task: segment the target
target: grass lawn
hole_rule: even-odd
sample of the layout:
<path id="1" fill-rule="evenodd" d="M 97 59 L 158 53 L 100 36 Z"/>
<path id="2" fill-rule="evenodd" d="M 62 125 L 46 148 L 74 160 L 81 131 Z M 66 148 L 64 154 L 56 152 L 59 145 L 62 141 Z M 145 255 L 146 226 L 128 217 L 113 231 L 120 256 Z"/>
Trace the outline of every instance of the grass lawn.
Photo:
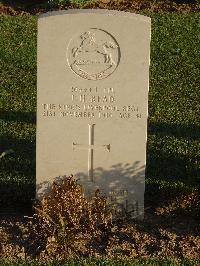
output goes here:
<path id="1" fill-rule="evenodd" d="M 151 226 L 145 222 L 135 226 L 117 228 L 112 233 L 113 239 L 122 236 L 124 243 L 124 249 L 113 240 L 113 247 L 108 248 L 108 253 L 117 254 L 121 248 L 121 255 L 128 251 L 133 256 L 140 257 L 155 254 L 174 254 L 181 258 L 177 263 L 159 256 L 163 259 L 155 259 L 129 260 L 125 261 L 104 259 L 93 259 L 89 260 L 81 259 L 59 263 L 44 263 L 40 265 L 162 265 L 200 265 L 199 261 L 193 259 L 198 254 L 199 246 L 198 230 L 191 232 L 186 217 L 192 217 L 196 222 L 199 217 L 200 210 L 197 204 L 199 187 L 200 127 L 199 111 L 200 107 L 200 66 L 199 60 L 200 34 L 199 14 L 195 13 L 170 14 L 164 13 L 157 14 L 148 13 L 152 20 L 151 64 L 150 73 L 149 109 L 147 159 L 145 205 L 148 213 L 153 213 L 164 218 L 163 227 L 159 228 L 154 219 Z M 13 150 L 13 152 L 4 156 L 0 160 L 0 213 L 9 209 L 30 209 L 35 190 L 35 177 L 36 113 L 36 84 L 37 66 L 36 61 L 37 17 L 30 15 L 22 16 L 0 16 L 0 23 L 0 54 L 2 66 L 1 71 L 0 104 L 0 155 L 7 150 Z M 12 262 L 0 260 L 0 265 L 39 265 L 38 262 L 18 261 Z M 0 223 L 0 251 L 11 239 L 1 233 L 1 220 Z M 24 242 L 19 240 L 20 233 L 12 236 L 12 241 L 19 244 L 19 249 L 23 247 Z M 175 224 L 168 229 L 168 223 L 174 217 L 180 219 L 180 225 L 175 219 Z M 13 227 L 5 223 L 8 231 Z M 184 260 L 185 257 L 193 258 L 190 260 Z M 138 250 L 138 255 L 133 253 Z M 162 252 L 158 249 L 162 246 Z M 136 248 L 133 251 L 133 244 Z M 17 251 L 19 255 L 22 251 Z"/>
<path id="2" fill-rule="evenodd" d="M 150 71 L 149 116 L 146 182 L 146 202 L 160 206 L 164 200 L 171 199 L 177 195 L 197 190 L 199 179 L 198 172 L 199 168 L 200 146 L 199 140 L 200 124 L 198 113 L 200 105 L 200 96 L 199 91 L 200 83 L 199 78 L 200 74 L 199 63 L 200 31 L 199 14 L 149 14 L 152 18 L 151 66 Z M 0 159 L 0 205 L 8 207 L 23 204 L 30 205 L 30 198 L 34 198 L 35 184 L 35 169 L 36 109 L 36 52 L 37 30 L 37 16 L 26 15 L 28 16 L 1 16 L 1 32 L 0 49 L 2 64 L 0 99 L 1 118 L 0 137 L 0 153 L 9 149 L 13 150 L 15 154 L 7 155 Z"/>
<path id="3" fill-rule="evenodd" d="M 0 153 L 7 149 L 11 149 L 15 152 L 14 156 L 6 156 L 0 160 L 0 167 L 1 171 L 0 176 L 0 204 L 12 205 L 15 202 L 24 203 L 34 196 L 35 170 L 35 122 L 36 118 L 35 114 L 36 108 L 36 25 L 36 17 L 5 17 L 1 16 L 1 31 L 0 50 L 2 61 L 1 86 L 0 92 L 1 96 L 0 104 L 1 114 L 0 141 Z"/>

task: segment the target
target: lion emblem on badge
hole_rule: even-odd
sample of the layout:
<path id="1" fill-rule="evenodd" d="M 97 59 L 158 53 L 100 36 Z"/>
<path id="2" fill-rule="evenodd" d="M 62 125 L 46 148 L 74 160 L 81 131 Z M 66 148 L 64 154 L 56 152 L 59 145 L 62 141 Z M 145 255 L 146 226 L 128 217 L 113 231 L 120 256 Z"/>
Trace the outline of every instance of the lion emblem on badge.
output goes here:
<path id="1" fill-rule="evenodd" d="M 102 30 L 98 29 L 90 29 L 79 35 L 74 37 L 70 42 L 68 46 L 67 52 L 67 56 L 68 64 L 73 71 L 75 73 L 81 77 L 90 80 L 97 80 L 102 79 L 107 77 L 114 72 L 117 67 L 119 63 L 120 55 L 120 51 L 119 46 L 113 36 L 106 32 Z"/>

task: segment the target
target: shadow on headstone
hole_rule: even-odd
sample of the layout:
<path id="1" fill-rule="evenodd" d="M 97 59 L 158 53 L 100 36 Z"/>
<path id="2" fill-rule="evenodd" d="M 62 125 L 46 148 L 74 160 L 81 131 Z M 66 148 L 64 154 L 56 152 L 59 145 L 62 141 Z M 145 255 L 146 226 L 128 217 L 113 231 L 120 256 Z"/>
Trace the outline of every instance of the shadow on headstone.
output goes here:
<path id="1" fill-rule="evenodd" d="M 34 141 L 27 139 L 15 139 L 9 136 L 2 136 L 0 142 L 1 151 L 8 149 L 12 149 L 15 153 L 15 157 L 6 157 L 0 161 L 1 168 L 0 185 L 0 201 L 1 209 L 4 209 L 18 205 L 25 208 L 31 205 L 31 200 L 35 194 L 35 136 Z M 195 162 L 197 158 L 186 155 L 181 155 L 174 152 L 170 154 L 163 152 L 163 147 L 156 146 L 147 148 L 147 157 L 146 178 L 151 180 L 151 178 L 173 182 L 179 181 L 185 183 L 191 182 L 192 177 L 196 183 L 197 169 Z M 155 123 L 149 123 L 148 132 L 149 139 L 151 135 L 162 136 L 173 136 L 177 138 L 184 138 L 190 140 L 197 140 L 199 137 L 199 127 L 192 125 L 187 125 L 169 124 L 162 122 L 157 122 Z M 152 204 L 158 206 L 162 201 L 162 195 L 167 195 L 172 200 L 176 195 L 174 192 L 168 193 L 169 188 L 164 189 L 159 188 L 159 184 L 153 183 L 146 185 L 145 194 L 146 194 L 145 198 L 148 206 Z M 35 124 L 35 112 L 27 112 L 3 111 L 1 114 L 1 118 L 6 121 L 14 121 L 18 122 L 31 123 Z M 126 180 L 128 172 L 133 171 L 134 166 L 127 166 L 124 168 L 120 165 L 116 165 L 111 168 L 112 174 L 110 178 L 110 182 L 114 181 L 117 176 L 121 175 Z M 96 169 L 98 176 L 102 176 L 102 182 L 106 183 L 107 181 L 106 176 L 107 170 L 101 168 Z M 27 180 L 22 183 L 21 181 L 17 182 L 17 177 L 20 177 L 23 176 L 30 180 L 30 184 L 26 184 Z M 87 178 L 83 174 L 79 173 L 77 178 Z M 5 182 L 5 175 L 9 178 Z M 48 188 L 48 184 L 44 185 Z"/>
<path id="2" fill-rule="evenodd" d="M 95 183 L 103 188 L 114 189 L 121 189 L 124 187 L 129 187 L 129 189 L 132 182 L 136 184 L 140 183 L 140 178 L 143 177 L 144 173 L 144 166 L 142 167 L 138 167 L 139 163 L 140 162 L 136 162 L 131 165 L 129 164 L 124 165 L 120 164 L 113 165 L 110 169 L 98 168 L 97 167 L 94 171 L 96 180 Z M 50 192 L 52 182 L 49 181 L 45 181 L 37 185 L 38 197 L 42 197 L 46 195 Z M 94 187 L 94 183 L 89 181 L 88 182 L 88 177 L 86 173 L 79 173 L 74 176 L 74 178 L 80 181 L 80 184 L 86 182 L 90 183 L 89 189 Z M 55 177 L 54 181 L 59 184 L 60 184 L 63 179 L 68 178 L 68 176 L 64 175 L 66 176 L 61 176 Z M 122 181 L 124 182 L 119 182 Z M 48 176 L 47 179 L 48 180 Z"/>
<path id="3" fill-rule="evenodd" d="M 100 194 L 108 199 L 110 208 L 114 208 L 121 213 L 136 212 L 138 216 L 142 211 L 139 209 L 143 208 L 143 202 L 144 186 L 143 182 L 144 178 L 144 166 L 142 167 L 139 166 L 139 162 L 136 162 L 131 165 L 129 164 L 119 164 L 113 165 L 110 169 L 98 168 L 94 169 L 95 182 L 88 181 L 88 175 L 85 173 L 80 173 L 76 174 L 74 178 L 77 179 L 79 184 L 83 185 L 83 190 L 85 195 L 89 198 L 95 195 L 95 191 L 98 189 L 100 190 Z M 52 182 L 46 181 L 37 185 L 37 198 L 41 200 L 44 196 L 48 196 L 51 191 Z M 67 176 L 60 176 L 53 179 L 57 184 L 61 184 L 63 179 L 67 178 Z"/>

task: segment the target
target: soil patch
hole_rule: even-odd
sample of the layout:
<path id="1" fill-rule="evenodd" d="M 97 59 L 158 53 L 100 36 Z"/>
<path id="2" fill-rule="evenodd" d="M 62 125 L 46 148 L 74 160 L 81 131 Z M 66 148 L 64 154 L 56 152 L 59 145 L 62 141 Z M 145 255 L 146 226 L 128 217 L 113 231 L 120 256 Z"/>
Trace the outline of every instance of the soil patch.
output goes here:
<path id="1" fill-rule="evenodd" d="M 160 258 L 189 259 L 200 259 L 200 228 L 199 217 L 197 213 L 199 209 L 194 213 L 195 209 L 199 208 L 199 195 L 194 192 L 189 194 L 176 196 L 174 200 L 168 201 L 163 199 L 163 206 L 153 204 L 145 206 L 145 216 L 144 220 L 133 220 L 126 218 L 115 221 L 105 229 L 101 230 L 97 233 L 84 234 L 80 237 L 74 240 L 74 248 L 66 255 L 74 257 L 81 256 L 87 257 L 94 256 L 105 256 L 108 258 L 118 257 L 131 258 Z M 29 212 L 7 213 L 2 214 L 0 218 L 0 258 L 4 258 L 14 259 L 18 258 L 23 259 L 31 259 L 36 258 L 40 260 L 52 259 L 53 250 L 50 244 L 43 247 L 39 250 L 34 247 L 35 239 L 29 237 L 32 230 L 28 226 L 30 221 L 26 216 L 34 216 L 30 209 Z"/>
<path id="2" fill-rule="evenodd" d="M 175 259 L 200 259 L 200 237 L 199 235 L 200 227 L 194 219 L 188 217 L 183 220 L 179 218 L 169 219 L 164 218 L 148 213 L 144 221 L 119 221 L 113 224 L 110 230 L 92 238 L 83 237 L 79 244 L 80 247 L 77 255 L 76 252 L 72 252 L 69 256 L 105 256 L 109 258 L 115 257 L 136 258 L 164 258 L 171 257 Z M 30 258 L 47 259 L 49 258 L 48 251 L 43 251 L 37 254 L 31 250 L 25 234 L 26 230 L 24 229 L 27 223 L 25 218 L 19 216 L 0 218 L 0 237 L 1 241 L 0 246 L 0 258 L 5 258 L 14 259 L 19 258 L 24 259 Z"/>

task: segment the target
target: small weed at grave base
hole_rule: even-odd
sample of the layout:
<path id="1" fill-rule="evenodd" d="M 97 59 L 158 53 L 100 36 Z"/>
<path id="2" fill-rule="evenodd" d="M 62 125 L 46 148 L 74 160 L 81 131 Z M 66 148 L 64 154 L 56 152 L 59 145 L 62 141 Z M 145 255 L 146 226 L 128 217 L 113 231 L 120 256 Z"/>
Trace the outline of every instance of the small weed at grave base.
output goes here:
<path id="1" fill-rule="evenodd" d="M 100 196 L 98 191 L 96 191 L 94 196 L 89 200 L 86 199 L 83 194 L 81 185 L 78 184 L 76 180 L 75 181 L 72 176 L 62 180 L 61 184 L 53 183 L 51 191 L 49 195 L 41 201 L 36 203 L 35 208 L 34 206 L 36 212 L 28 224 L 28 233 L 27 244 L 28 248 L 27 252 L 40 257 L 55 258 L 61 257 L 68 255 L 79 254 L 81 255 L 84 251 L 85 240 L 89 240 L 100 235 L 104 232 L 105 233 L 111 223 L 111 213 L 106 208 L 106 199 Z"/>

